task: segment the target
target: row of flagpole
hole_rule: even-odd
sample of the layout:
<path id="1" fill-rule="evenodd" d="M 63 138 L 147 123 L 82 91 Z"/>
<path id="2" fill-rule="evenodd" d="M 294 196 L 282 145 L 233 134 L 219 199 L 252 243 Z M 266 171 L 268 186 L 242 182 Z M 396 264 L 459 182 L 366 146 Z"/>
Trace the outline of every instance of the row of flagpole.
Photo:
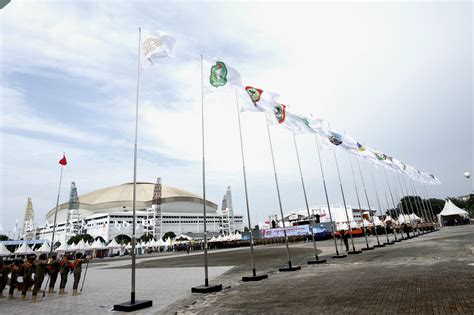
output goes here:
<path id="1" fill-rule="evenodd" d="M 151 306 L 151 301 L 135 301 L 135 278 L 136 206 L 137 154 L 140 72 L 147 61 L 152 64 L 152 57 L 169 57 L 174 46 L 174 38 L 165 34 L 152 35 L 148 34 L 143 38 L 139 27 L 138 65 L 136 95 L 133 177 L 133 207 L 131 285 L 131 292 L 130 303 L 122 303 L 137 307 Z M 286 106 L 275 102 L 276 106 L 270 109 L 256 105 L 264 91 L 255 88 L 245 87 L 254 105 L 253 111 L 265 111 L 268 140 L 271 156 L 277 197 L 283 228 L 285 244 L 288 262 L 288 267 L 279 269 L 282 271 L 293 271 L 301 268 L 292 264 L 289 242 L 286 227 L 269 123 L 269 112 L 274 113 L 279 124 L 289 120 L 294 116 L 298 118 L 297 123 L 304 121 L 303 117 L 286 112 Z M 206 181 L 205 128 L 205 103 L 204 98 L 205 92 L 204 59 L 201 54 L 201 126 L 202 148 L 202 174 L 204 234 L 204 286 L 194 287 L 192 292 L 209 292 L 223 289 L 221 285 L 213 286 L 209 284 L 207 241 Z M 384 173 L 394 213 L 403 219 L 408 223 L 405 212 L 409 213 L 406 200 L 407 198 L 412 214 L 416 212 L 422 216 L 426 222 L 432 222 L 434 216 L 431 205 L 420 198 L 422 205 L 418 205 L 417 192 L 414 182 L 411 182 L 415 208 L 408 197 L 409 191 L 403 176 L 401 181 L 395 173 L 400 188 L 399 193 L 402 198 L 397 207 L 387 173 L 384 167 Z M 252 273 L 252 277 L 244 277 L 249 281 L 265 279 L 266 275 L 257 276 L 251 224 L 251 214 L 248 195 L 247 179 L 240 113 L 244 109 L 239 104 L 239 96 L 235 89 L 238 126 L 240 139 L 241 159 L 245 196 L 247 217 L 250 233 L 250 244 Z M 210 69 L 210 75 L 209 79 L 213 88 L 233 84 L 232 80 L 239 81 L 241 76 L 233 69 L 227 66 L 222 61 L 218 61 Z M 314 133 L 322 183 L 332 228 L 335 251 L 334 258 L 342 258 L 348 256 L 340 253 L 335 236 L 337 222 L 333 219 L 323 165 L 321 159 L 321 147 L 319 139 L 323 134 Z M 292 131 L 299 172 L 304 199 L 309 221 L 315 259 L 307 263 L 324 263 L 319 258 L 314 231 L 314 222 L 309 210 L 309 206 L 296 138 L 295 131 Z M 352 249 L 349 253 L 361 253 L 355 247 L 349 215 L 337 157 L 335 149 L 333 154 L 351 242 Z M 356 159 L 359 174 L 368 208 L 370 213 L 374 210 L 371 206 L 362 170 L 358 159 Z M 348 150 L 350 164 L 358 206 L 362 209 L 354 169 L 349 151 Z M 370 173 L 378 207 L 381 214 L 383 209 L 372 168 Z M 374 156 L 383 162 L 388 163 L 387 159 L 393 163 L 393 158 L 370 149 Z M 324 131 L 331 143 L 337 145 L 330 137 L 336 137 L 336 141 L 341 141 L 338 134 L 331 131 Z M 366 245 L 365 249 L 372 249 L 368 243 L 366 226 L 362 217 L 362 225 Z M 385 245 L 380 243 L 376 224 L 374 219 L 373 225 L 378 248 Z M 57 213 L 59 202 L 59 191 L 58 193 L 52 239 L 54 241 Z M 387 244 L 394 244 L 389 239 L 386 223 L 382 222 L 387 240 Z M 389 200 L 385 192 L 385 200 L 389 211 L 390 207 Z M 421 186 L 425 196 L 429 197 L 425 186 Z M 63 167 L 61 167 L 59 190 L 61 186 Z M 121 310 L 122 305 L 114 305 L 114 310 Z M 426 177 L 424 173 L 417 171 L 421 179 Z M 439 182 L 434 175 L 428 174 L 434 180 Z M 407 196 L 404 206 L 403 195 Z M 397 239 L 396 232 L 394 232 L 395 241 Z M 311 128 L 306 121 L 306 127 Z M 360 150 L 361 145 L 356 143 Z M 401 163 L 405 169 L 406 164 Z M 402 238 L 404 233 L 399 233 Z"/>

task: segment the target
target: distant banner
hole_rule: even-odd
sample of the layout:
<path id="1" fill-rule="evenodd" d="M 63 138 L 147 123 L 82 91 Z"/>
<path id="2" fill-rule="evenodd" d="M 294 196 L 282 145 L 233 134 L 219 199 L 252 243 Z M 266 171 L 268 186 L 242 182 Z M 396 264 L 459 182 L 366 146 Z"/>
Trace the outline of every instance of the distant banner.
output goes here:
<path id="1" fill-rule="evenodd" d="M 288 227 L 286 228 L 288 236 L 292 236 L 305 235 L 309 234 L 309 225 L 302 225 L 300 226 L 296 226 Z M 275 228 L 273 229 L 263 230 L 263 237 L 265 238 L 269 238 L 284 237 L 284 229 L 282 228 Z"/>

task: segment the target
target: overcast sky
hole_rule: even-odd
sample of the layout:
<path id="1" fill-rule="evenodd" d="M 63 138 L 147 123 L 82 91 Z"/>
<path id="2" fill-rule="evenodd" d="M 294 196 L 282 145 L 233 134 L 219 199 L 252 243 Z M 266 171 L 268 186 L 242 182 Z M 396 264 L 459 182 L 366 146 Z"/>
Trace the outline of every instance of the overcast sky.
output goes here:
<path id="1" fill-rule="evenodd" d="M 154 182 L 161 175 L 163 183 L 201 194 L 200 81 L 200 54 L 222 59 L 240 72 L 244 83 L 279 93 L 281 101 L 297 112 L 317 115 L 337 129 L 349 133 L 359 141 L 389 154 L 439 178 L 443 184 L 430 188 L 430 193 L 439 198 L 469 194 L 473 183 L 462 176 L 465 171 L 473 171 L 472 48 L 472 5 L 470 1 L 455 3 L 406 2 L 396 3 L 293 3 L 221 3 L 110 1 L 13 1 L 1 11 L 1 118 L 0 122 L 1 176 L 0 230 L 11 231 L 17 218 L 21 226 L 27 198 L 32 197 L 37 224 L 44 224 L 44 214 L 55 206 L 60 169 L 58 162 L 64 150 L 69 160 L 61 189 L 61 202 L 67 202 L 71 180 L 76 182 L 79 194 L 132 181 L 138 28 L 166 31 L 176 37 L 175 58 L 162 59 L 141 75 L 138 180 Z M 206 146 L 208 199 L 220 205 L 227 186 L 232 186 L 235 212 L 244 215 L 245 207 L 234 95 L 224 93 L 206 97 Z M 279 211 L 263 114 L 244 113 L 242 119 L 253 225 Z M 284 210 L 305 207 L 291 134 L 283 130 L 271 129 Z M 297 138 L 310 205 L 325 204 L 313 136 L 304 135 Z M 323 157 L 331 203 L 342 203 L 332 153 L 324 150 Z M 370 168 L 363 160 L 361 164 L 372 205 L 377 205 L 369 171 L 374 172 L 380 197 L 389 192 L 383 171 Z M 337 152 L 348 204 L 357 206 L 347 153 Z M 395 199 L 401 190 L 393 174 L 389 174 Z"/>

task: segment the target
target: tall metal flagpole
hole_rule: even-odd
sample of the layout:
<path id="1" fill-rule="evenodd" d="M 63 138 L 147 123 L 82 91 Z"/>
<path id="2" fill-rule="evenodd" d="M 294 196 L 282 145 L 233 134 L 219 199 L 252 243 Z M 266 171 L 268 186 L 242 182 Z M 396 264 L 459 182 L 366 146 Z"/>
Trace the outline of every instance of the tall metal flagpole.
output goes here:
<path id="1" fill-rule="evenodd" d="M 395 171 L 395 175 L 394 175 L 397 180 L 395 180 L 394 191 L 395 196 L 397 196 L 397 194 L 400 201 L 398 204 L 398 201 L 395 210 L 395 212 L 397 216 L 397 220 L 399 218 L 402 213 L 403 207 L 402 201 L 403 199 L 403 192 L 400 186 L 397 186 L 397 182 L 398 178 L 397 175 L 397 171 Z M 403 240 L 403 234 L 400 227 L 399 227 L 398 231 L 396 227 L 395 228 L 395 232 L 399 234 L 400 238 L 399 240 L 395 240 L 399 242 Z M 398 213 L 397 211 L 398 208 Z"/>
<path id="2" fill-rule="evenodd" d="M 320 169 L 322 177 L 323 187 L 324 187 L 325 195 L 326 200 L 329 214 L 333 232 L 332 234 L 334 242 L 336 253 L 337 254 L 332 257 L 335 258 L 344 258 L 348 256 L 344 254 L 340 255 L 338 249 L 337 243 L 335 235 L 336 229 L 335 223 L 332 218 L 332 216 L 330 204 L 329 200 L 328 195 L 324 172 L 321 159 L 320 148 L 318 136 L 315 133 L 315 137 L 317 148 L 318 157 Z"/>
<path id="3" fill-rule="evenodd" d="M 384 172 L 387 184 L 392 203 L 393 206 L 395 211 L 396 207 L 395 201 L 393 197 L 392 190 L 389 182 L 387 173 L 385 167 L 383 170 Z M 394 234 L 395 241 L 398 241 L 396 235 L 394 231 L 393 235 Z"/>
<path id="4" fill-rule="evenodd" d="M 369 214 L 371 215 L 371 207 L 367 192 L 367 191 L 364 178 L 361 170 L 360 163 L 358 159 L 356 159 L 360 176 L 362 182 L 365 195 L 369 210 Z M 374 221 L 374 232 L 376 237 L 377 243 L 378 244 L 373 247 L 383 247 L 386 245 L 380 243 L 376 226 Z"/>
<path id="5" fill-rule="evenodd" d="M 57 215 L 59 203 L 60 193 L 62 178 L 64 165 L 61 165 L 60 177 L 58 189 L 57 201 L 56 205 L 55 212 L 53 227 L 52 240 L 51 244 L 50 253 L 51 254 L 54 248 L 55 231 L 57 222 Z"/>
<path id="6" fill-rule="evenodd" d="M 420 191 L 421 202 L 425 211 L 425 215 L 427 219 L 432 219 L 430 220 L 432 223 L 434 229 L 434 224 L 432 215 L 431 215 L 429 207 L 427 205 L 422 187 L 424 186 L 422 185 L 424 184 L 420 183 L 421 190 Z"/>
<path id="7" fill-rule="evenodd" d="M 273 149 L 268 121 L 267 117 L 265 117 L 267 131 L 269 142 L 271 154 L 275 180 L 280 212 L 282 220 L 284 235 L 286 248 L 288 261 L 288 267 L 284 268 L 279 268 L 279 271 L 295 271 L 301 269 L 301 267 L 299 266 L 292 266 L 291 259 L 288 242 L 289 242 L 287 234 L 282 205 L 279 187 L 274 156 Z M 264 114 L 267 115 L 267 113 Z"/>
<path id="8" fill-rule="evenodd" d="M 412 204 L 411 200 L 408 195 L 409 193 L 408 187 L 407 185 L 404 177 L 402 177 L 404 186 L 407 193 L 408 200 L 412 214 L 414 214 L 414 210 L 413 203 Z M 409 217 L 409 214 L 407 210 L 408 215 Z M 406 222 L 406 219 L 405 220 Z"/>
<path id="9" fill-rule="evenodd" d="M 374 188 L 376 195 L 377 202 L 380 210 L 379 210 L 381 214 L 382 212 L 382 208 L 376 184 L 372 169 L 370 169 L 370 172 Z M 383 244 L 395 244 L 391 242 L 390 241 L 388 237 L 388 233 L 385 225 L 384 222 L 382 222 L 387 240 L 387 242 Z"/>
<path id="10" fill-rule="evenodd" d="M 131 297 L 129 302 L 114 305 L 114 310 L 119 311 L 131 311 L 153 306 L 151 300 L 142 300 L 140 301 L 136 300 L 135 288 L 136 278 L 136 255 L 135 251 L 136 247 L 136 190 L 137 164 L 137 149 L 138 127 L 139 91 L 140 73 L 141 28 L 139 28 L 138 45 L 137 79 L 136 96 L 135 125 L 134 150 L 133 179 L 132 216 L 133 214 L 132 227 L 132 237 L 131 241 L 132 245 L 131 280 Z"/>
<path id="11" fill-rule="evenodd" d="M 415 232 L 413 232 L 414 236 L 420 235 L 425 233 L 425 228 L 422 228 L 424 229 L 419 228 L 418 222 L 416 225 L 417 229 L 417 235 L 415 235 Z M 413 207 L 412 208 L 411 200 L 409 199 L 412 210 L 413 215 L 414 214 Z M 409 192 L 407 188 L 407 190 L 407 195 Z M 423 214 L 421 214 L 422 216 L 423 218 Z M 406 188 L 406 185 L 405 186 Z"/>
<path id="12" fill-rule="evenodd" d="M 203 227 L 204 249 L 204 262 L 205 282 L 204 286 L 193 287 L 192 290 L 193 293 L 206 293 L 220 291 L 222 290 L 222 285 L 209 286 L 208 265 L 207 230 L 206 194 L 205 175 L 205 140 L 204 99 L 204 90 L 203 65 L 203 55 L 201 55 L 201 122 L 202 144 L 202 174 L 203 196 Z"/>
<path id="13" fill-rule="evenodd" d="M 362 214 L 362 209 L 360 200 L 358 190 L 356 179 L 353 166 L 352 160 L 349 152 L 347 152 L 348 157 L 350 164 L 352 174 L 354 185 L 355 190 L 358 204 L 359 208 Z M 361 249 L 364 250 L 369 250 L 374 248 L 372 247 L 370 247 L 368 243 L 368 241 L 366 229 L 364 225 L 364 221 L 362 216 L 362 228 L 364 232 L 365 242 L 366 240 L 366 247 Z"/>
<path id="14" fill-rule="evenodd" d="M 352 250 L 353 251 L 348 251 L 348 254 L 358 254 L 363 252 L 361 251 L 356 251 L 354 244 L 353 236 L 352 233 L 352 229 L 350 225 L 350 220 L 348 214 L 344 191 L 343 189 L 342 182 L 339 169 L 338 162 L 335 150 L 333 150 L 333 153 L 335 161 L 338 176 L 340 187 L 342 197 L 345 211 L 346 217 L 348 223 L 348 227 L 351 240 Z"/>
<path id="15" fill-rule="evenodd" d="M 424 216 L 428 223 L 430 222 L 434 225 L 432 221 L 427 214 L 423 204 L 422 202 L 422 198 L 418 193 L 415 185 L 413 181 L 412 184 L 412 185 L 414 193 L 420 198 L 420 203 L 419 201 L 420 209 L 420 213 Z M 416 202 L 416 199 L 415 200 Z"/>
<path id="16" fill-rule="evenodd" d="M 312 217 L 310 213 L 305 186 L 300 160 L 296 139 L 294 132 L 293 133 L 293 140 L 295 148 L 296 155 L 298 163 L 299 170 L 301 182 L 305 200 L 305 203 L 307 211 L 310 227 L 313 245 L 314 247 L 315 256 L 316 260 L 308 260 L 307 264 L 319 264 L 324 263 L 327 261 L 325 260 L 320 260 L 318 254 L 314 233 L 314 222 Z"/>
<path id="17" fill-rule="evenodd" d="M 430 199 L 427 188 L 427 185 L 423 186 L 422 185 L 422 189 L 424 189 L 427 200 L 427 203 L 431 212 L 432 220 L 434 220 L 436 221 L 436 217 L 434 213 L 434 211 L 432 207 Z M 439 222 L 437 222 L 438 223 L 434 226 L 435 230 L 439 230 Z M 438 227 L 436 226 L 437 224 L 438 226 Z"/>
<path id="18" fill-rule="evenodd" d="M 252 266 L 252 276 L 246 276 L 242 277 L 242 281 L 246 282 L 247 281 L 256 281 L 268 278 L 268 275 L 263 275 L 257 276 L 256 272 L 254 252 L 253 239 L 252 227 L 250 213 L 250 212 L 247 183 L 244 153 L 241 125 L 240 113 L 240 109 L 239 107 L 237 91 L 235 91 L 236 99 L 236 105 L 238 121 L 238 125 L 240 140 L 241 155 L 243 175 L 245 194 L 246 205 L 248 225 L 249 225 L 250 237 L 251 262 Z"/>
<path id="19" fill-rule="evenodd" d="M 411 184 L 411 188 L 414 195 L 414 202 L 416 209 L 419 215 L 420 214 L 423 218 L 424 216 L 424 215 L 422 211 L 421 207 L 420 207 L 416 197 L 418 197 L 413 185 L 413 182 L 408 182 Z"/>
<path id="20" fill-rule="evenodd" d="M 406 221 L 404 208 L 408 214 L 409 211 L 407 205 L 408 204 L 407 202 L 408 196 L 403 189 L 403 187 L 400 180 L 399 181 L 399 177 L 397 175 L 395 176 L 398 182 L 400 189 L 401 194 L 400 195 L 400 212 L 401 216 L 405 219 L 403 220 Z M 403 240 L 405 238 L 401 229 L 401 224 L 400 226 L 400 234 Z M 403 202 L 405 196 L 405 205 L 403 205 Z"/>

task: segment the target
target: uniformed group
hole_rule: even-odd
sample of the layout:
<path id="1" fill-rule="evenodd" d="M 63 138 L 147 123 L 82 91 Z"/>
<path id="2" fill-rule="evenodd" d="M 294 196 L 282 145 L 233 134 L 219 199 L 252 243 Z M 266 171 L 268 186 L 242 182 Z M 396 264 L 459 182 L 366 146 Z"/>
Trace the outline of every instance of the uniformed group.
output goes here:
<path id="1" fill-rule="evenodd" d="M 82 270 L 82 264 L 88 262 L 87 257 L 83 257 L 82 253 L 78 253 L 64 256 L 59 259 L 54 253 L 49 257 L 45 254 L 28 256 L 24 259 L 3 260 L 0 256 L 0 298 L 4 298 L 3 292 L 8 284 L 9 288 L 8 295 L 9 300 L 15 299 L 14 295 L 15 289 L 21 292 L 21 296 L 22 300 L 27 300 L 27 295 L 28 291 L 32 290 L 32 297 L 31 302 L 36 302 L 38 292 L 42 293 L 44 292 L 41 288 L 45 279 L 49 294 L 57 293 L 54 290 L 59 273 L 60 277 L 59 294 L 61 295 L 66 294 L 65 289 L 69 274 L 72 273 L 74 278 L 73 289 L 73 295 L 79 295 L 78 288 Z"/>

